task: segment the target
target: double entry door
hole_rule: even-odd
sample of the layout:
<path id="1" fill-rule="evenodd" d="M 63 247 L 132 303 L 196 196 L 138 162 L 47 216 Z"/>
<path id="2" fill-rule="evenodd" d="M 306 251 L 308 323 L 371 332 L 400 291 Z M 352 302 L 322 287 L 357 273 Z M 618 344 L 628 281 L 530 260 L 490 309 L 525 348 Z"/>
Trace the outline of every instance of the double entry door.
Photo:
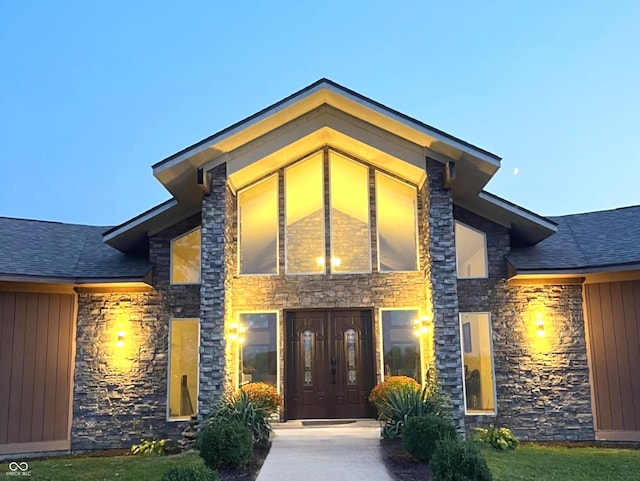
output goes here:
<path id="1" fill-rule="evenodd" d="M 374 382 L 374 365 L 372 323 L 372 314 L 370 310 L 309 310 L 309 311 L 286 311 L 286 393 L 285 406 L 287 419 L 338 419 L 371 417 L 375 414 L 367 399 Z"/>

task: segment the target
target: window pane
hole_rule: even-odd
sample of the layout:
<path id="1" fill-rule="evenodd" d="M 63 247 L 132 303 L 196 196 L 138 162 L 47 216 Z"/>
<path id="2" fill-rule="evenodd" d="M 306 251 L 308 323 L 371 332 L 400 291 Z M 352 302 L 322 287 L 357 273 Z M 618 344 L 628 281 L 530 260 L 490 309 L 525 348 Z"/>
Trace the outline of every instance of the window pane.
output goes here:
<path id="1" fill-rule="evenodd" d="M 456 221 L 455 226 L 455 238 L 456 252 L 457 270 L 458 278 L 479 278 L 487 277 L 486 250 L 486 239 L 485 234 L 460 223 Z"/>
<path id="2" fill-rule="evenodd" d="M 201 241 L 201 229 L 198 228 L 171 241 L 171 283 L 176 284 L 200 283 L 200 263 Z"/>
<path id="3" fill-rule="evenodd" d="M 467 412 L 476 412 L 481 413 L 494 412 L 495 404 L 495 399 L 493 375 L 493 359 L 491 343 L 490 317 L 488 313 L 462 313 L 460 314 L 465 390 Z"/>
<path id="4" fill-rule="evenodd" d="M 413 334 L 413 322 L 420 317 L 417 310 L 383 310 L 382 314 L 384 373 L 384 377 L 395 376 L 408 376 L 421 382 L 419 338 Z"/>
<path id="5" fill-rule="evenodd" d="M 171 321 L 170 334 L 170 345 L 169 358 L 170 366 L 169 389 L 169 418 L 187 418 L 197 413 L 198 391 L 198 384 L 199 334 L 199 319 L 175 319 Z"/>
<path id="6" fill-rule="evenodd" d="M 242 345 L 242 368 L 241 383 L 256 382 L 262 382 L 277 387 L 277 369 L 276 326 L 277 318 L 276 313 L 249 313 L 240 315 L 240 322 L 246 329 L 245 341 Z"/>
<path id="7" fill-rule="evenodd" d="M 415 188 L 376 171 L 376 200 L 379 258 L 379 270 L 385 272 L 394 271 L 417 271 L 416 208 L 416 192 Z"/>
<path id="8" fill-rule="evenodd" d="M 240 192 L 238 196 L 239 210 L 239 226 L 240 274 L 277 274 L 278 208 L 278 185 L 277 174 L 251 187 Z"/>
<path id="9" fill-rule="evenodd" d="M 330 186 L 331 208 L 331 272 L 346 273 L 371 272 L 371 265 L 369 215 L 369 196 L 368 167 L 352 161 L 334 152 L 330 152 Z"/>
<path id="10" fill-rule="evenodd" d="M 325 251 L 323 183 L 323 153 L 319 152 L 308 159 L 296 164 L 285 171 L 286 229 L 286 273 L 325 273 L 324 261 Z"/>

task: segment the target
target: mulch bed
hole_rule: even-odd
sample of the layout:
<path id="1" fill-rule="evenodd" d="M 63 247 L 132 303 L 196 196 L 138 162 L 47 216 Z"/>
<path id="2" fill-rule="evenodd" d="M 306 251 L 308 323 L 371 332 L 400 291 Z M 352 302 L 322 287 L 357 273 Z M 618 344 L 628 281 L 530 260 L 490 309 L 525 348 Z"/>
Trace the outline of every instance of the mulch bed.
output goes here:
<path id="1" fill-rule="evenodd" d="M 418 461 L 409 454 L 404 448 L 400 439 L 382 440 L 380 441 L 383 460 L 389 474 L 395 481 L 432 481 L 431 473 L 428 467 L 423 463 Z"/>

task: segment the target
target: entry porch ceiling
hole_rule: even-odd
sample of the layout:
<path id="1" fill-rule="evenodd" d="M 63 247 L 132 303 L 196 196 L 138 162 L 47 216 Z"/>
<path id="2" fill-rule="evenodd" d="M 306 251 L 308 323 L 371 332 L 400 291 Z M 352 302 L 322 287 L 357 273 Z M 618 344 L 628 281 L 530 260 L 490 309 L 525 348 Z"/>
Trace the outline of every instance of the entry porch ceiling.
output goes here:
<path id="1" fill-rule="evenodd" d="M 154 176 L 180 201 L 194 205 L 200 203 L 201 193 L 196 184 L 196 169 L 201 168 L 208 170 L 226 161 L 231 188 L 237 189 L 270 172 L 325 145 L 329 145 L 402 177 L 418 185 L 424 182 L 425 156 L 444 163 L 451 160 L 456 162 L 457 177 L 454 190 L 462 189 L 470 194 L 480 192 L 500 166 L 499 157 L 386 107 L 330 81 L 323 79 L 276 104 L 164 160 L 153 166 Z"/>

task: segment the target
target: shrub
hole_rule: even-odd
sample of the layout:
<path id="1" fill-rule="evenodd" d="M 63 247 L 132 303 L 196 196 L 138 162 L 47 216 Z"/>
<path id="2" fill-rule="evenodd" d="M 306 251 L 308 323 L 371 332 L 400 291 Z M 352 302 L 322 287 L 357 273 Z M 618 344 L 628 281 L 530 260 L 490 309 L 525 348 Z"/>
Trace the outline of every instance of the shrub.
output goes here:
<path id="1" fill-rule="evenodd" d="M 182 466 L 171 466 L 163 475 L 160 481 L 219 481 L 219 476 L 217 472 L 204 467 Z"/>
<path id="2" fill-rule="evenodd" d="M 269 422 L 269 414 L 266 408 L 253 402 L 247 392 L 241 390 L 235 395 L 226 396 L 218 406 L 210 419 L 220 419 L 235 420 L 247 426 L 256 442 L 264 442 L 268 440 L 272 431 Z"/>
<path id="3" fill-rule="evenodd" d="M 369 401 L 379 409 L 380 405 L 385 402 L 389 392 L 405 391 L 407 390 L 420 392 L 420 385 L 415 379 L 404 376 L 391 376 L 376 385 L 372 390 L 369 396 Z"/>
<path id="4" fill-rule="evenodd" d="M 468 441 L 462 441 L 456 437 L 448 437 L 441 440 L 436 443 L 436 449 L 430 463 L 433 481 L 492 481 L 492 476 L 484 459 L 474 444 Z"/>
<path id="5" fill-rule="evenodd" d="M 240 389 L 240 391 L 246 393 L 250 401 L 254 403 L 256 406 L 264 408 L 267 414 L 272 414 L 277 412 L 282 403 L 282 399 L 275 387 L 261 382 L 244 384 Z"/>
<path id="6" fill-rule="evenodd" d="M 246 465 L 252 453 L 253 445 L 253 441 L 251 433 L 248 427 L 240 421 L 235 419 L 211 418 L 204 426 L 200 432 L 198 438 L 198 446 L 201 456 L 204 460 L 206 465 L 212 469 L 217 469 L 223 466 L 230 467 L 238 467 Z"/>
<path id="7" fill-rule="evenodd" d="M 131 448 L 130 453 L 133 455 L 164 455 L 166 447 L 166 442 L 165 438 L 160 440 L 141 440 L 141 444 L 133 445 Z"/>
<path id="8" fill-rule="evenodd" d="M 421 392 L 420 387 L 416 381 L 407 377 L 400 376 L 389 378 L 374 388 L 369 398 L 376 405 L 380 419 L 383 423 L 382 434 L 384 438 L 391 439 L 399 436 L 408 418 L 424 416 L 431 414 L 438 415 L 448 419 L 450 417 L 447 397 L 441 394 L 436 385 L 426 387 Z"/>
<path id="9" fill-rule="evenodd" d="M 452 423 L 447 419 L 430 413 L 429 415 L 417 417 L 411 417 L 407 419 L 406 424 L 402 432 L 402 436 L 403 444 L 406 450 L 417 459 L 426 463 L 430 461 L 436 448 L 436 443 L 445 438 L 452 438 L 457 437 L 456 431 Z"/>
<path id="10" fill-rule="evenodd" d="M 494 425 L 490 425 L 488 429 L 476 428 L 476 434 L 474 438 L 479 441 L 489 444 L 498 450 L 516 449 L 520 443 L 511 430 L 505 427 L 495 427 Z"/>

